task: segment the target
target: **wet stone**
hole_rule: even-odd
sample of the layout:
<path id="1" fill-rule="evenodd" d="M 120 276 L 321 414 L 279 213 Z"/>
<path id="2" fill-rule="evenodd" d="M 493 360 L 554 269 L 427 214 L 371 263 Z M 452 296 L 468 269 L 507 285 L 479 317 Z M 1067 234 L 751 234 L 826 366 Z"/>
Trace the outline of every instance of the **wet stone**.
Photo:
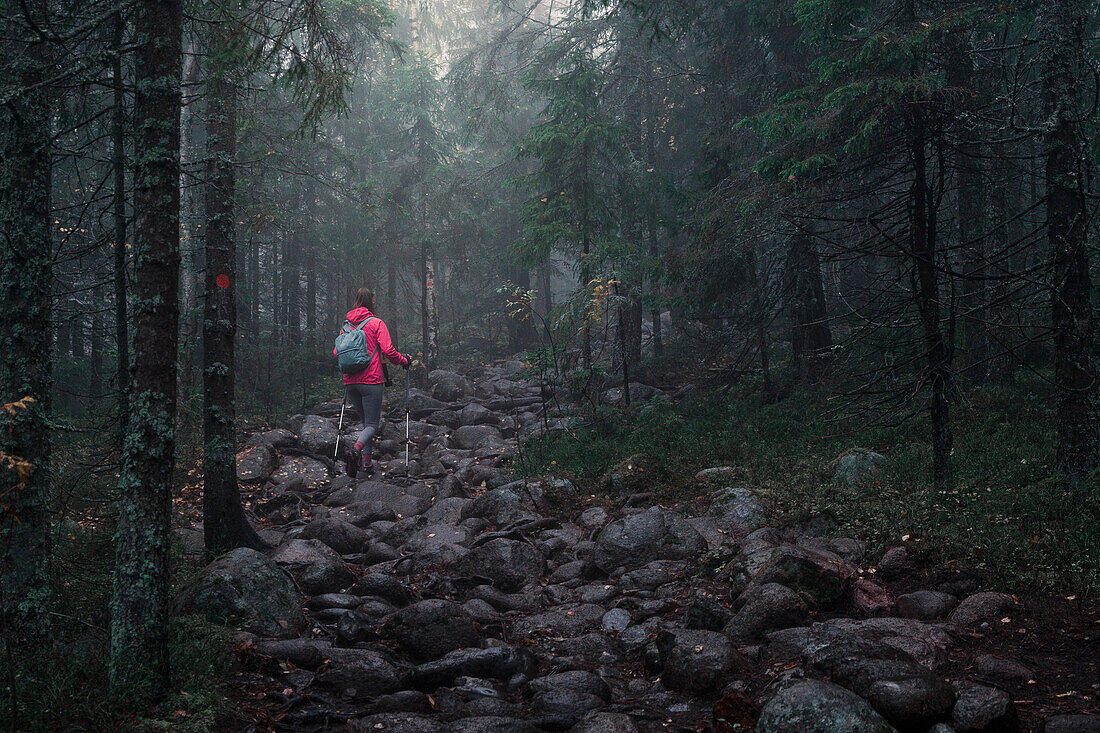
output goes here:
<path id="1" fill-rule="evenodd" d="M 697 598 L 686 610 L 684 620 L 685 629 L 699 629 L 715 631 L 722 631 L 733 617 L 729 609 L 714 599 L 706 598 Z"/>
<path id="2" fill-rule="evenodd" d="M 694 694 L 708 694 L 720 689 L 732 675 L 746 673 L 749 668 L 748 661 L 737 651 L 726 637 L 720 633 L 701 630 L 674 630 L 660 632 L 656 643 L 662 668 L 661 679 L 669 689 Z"/>
<path id="3" fill-rule="evenodd" d="M 680 515 L 675 512 L 655 507 L 648 510 L 611 523 L 602 529 L 597 537 L 593 560 L 594 564 L 607 573 L 621 566 L 631 569 L 640 567 L 654 560 L 677 560 L 692 559 L 705 551 L 708 546 L 705 539 Z"/>
<path id="4" fill-rule="evenodd" d="M 243 483 L 264 481 L 271 476 L 277 465 L 277 455 L 273 447 L 265 442 L 255 446 L 247 448 L 236 455 L 236 471 L 238 480 Z"/>
<path id="5" fill-rule="evenodd" d="M 271 558 L 290 573 L 306 593 L 315 594 L 338 592 L 352 584 L 356 578 L 337 552 L 318 540 L 294 539 L 278 547 L 272 554 Z"/>
<path id="6" fill-rule="evenodd" d="M 945 618 L 957 604 L 957 599 L 952 595 L 936 591 L 926 590 L 921 590 L 899 596 L 896 600 L 896 611 L 900 617 L 922 620 L 935 620 Z"/>
<path id="7" fill-rule="evenodd" d="M 437 687 L 450 684 L 459 677 L 474 676 L 493 679 L 506 680 L 517 675 L 531 676 L 537 671 L 538 663 L 530 651 L 521 647 L 502 646 L 483 649 L 457 649 L 434 661 L 422 664 L 414 668 L 410 674 L 410 685 L 429 691 Z"/>
<path id="8" fill-rule="evenodd" d="M 1016 606 L 1016 601 L 1010 596 L 1002 593 L 990 592 L 981 592 L 970 596 L 963 600 L 954 610 L 948 620 L 958 628 L 972 630 L 979 628 L 984 624 L 995 622 L 1013 610 Z"/>
<path id="9" fill-rule="evenodd" d="M 1081 714 L 1071 714 L 1069 715 L 1057 715 L 1047 719 L 1042 730 L 1043 733 L 1100 733 L 1100 714 L 1095 715 Z"/>
<path id="10" fill-rule="evenodd" d="M 959 733 L 1014 733 L 1019 730 L 1017 711 L 1010 695 L 1002 690 L 972 683 L 960 683 L 958 693 L 958 697 L 952 712 L 951 723 Z"/>
<path id="11" fill-rule="evenodd" d="M 399 648 L 405 652 L 415 661 L 425 662 L 437 659 L 456 649 L 477 646 L 480 641 L 480 635 L 473 621 L 458 604 L 440 599 L 428 599 L 407 606 L 391 616 L 383 626 L 383 633 L 397 642 Z"/>
<path id="12" fill-rule="evenodd" d="M 616 608 L 608 611 L 602 618 L 601 623 L 604 630 L 616 633 L 620 633 L 630 626 L 632 620 L 630 614 L 627 610 L 620 608 Z"/>
<path id="13" fill-rule="evenodd" d="M 307 625 L 301 613 L 297 591 L 291 578 L 274 562 L 263 554 L 249 548 L 239 548 L 231 551 L 203 569 L 192 583 L 182 591 L 176 603 L 177 612 L 198 614 L 215 623 L 241 622 L 243 627 L 259 635 L 281 637 L 297 636 Z"/>
<path id="14" fill-rule="evenodd" d="M 844 688 L 823 681 L 803 681 L 795 684 L 779 692 L 764 707 L 755 727 L 758 733 L 895 733 L 895 729 L 891 726 L 861 698 Z"/>

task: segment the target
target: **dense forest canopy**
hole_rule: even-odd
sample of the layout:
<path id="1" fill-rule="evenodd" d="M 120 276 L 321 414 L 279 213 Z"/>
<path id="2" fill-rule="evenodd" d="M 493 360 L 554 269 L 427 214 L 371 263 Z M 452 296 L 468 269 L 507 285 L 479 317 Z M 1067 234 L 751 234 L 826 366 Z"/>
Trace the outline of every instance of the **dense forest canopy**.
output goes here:
<path id="1" fill-rule="evenodd" d="M 1096 269 L 1100 4 L 1084 0 L 205 0 L 0 0 L 0 515 L 0 610 L 10 678 L 12 730 L 34 712 L 15 690 L 40 674 L 15 657 L 53 654 L 75 593 L 109 640 L 108 683 L 116 698 L 157 699 L 174 684 L 169 648 L 175 569 L 171 532 L 191 489 L 200 489 L 205 551 L 211 559 L 237 547 L 267 548 L 235 462 L 248 434 L 342 395 L 332 344 L 361 288 L 368 287 L 417 388 L 432 392 L 443 374 L 515 359 L 542 392 L 515 466 L 603 475 L 622 454 L 593 445 L 644 427 L 656 393 L 731 407 L 717 418 L 703 409 L 656 428 L 666 474 L 728 425 L 812 409 L 815 437 L 898 435 L 917 458 L 905 480 L 929 498 L 1010 485 L 1008 518 L 1039 543 L 1048 519 L 1022 515 L 1057 495 L 1049 521 L 1068 521 L 1085 565 L 1096 561 L 1100 454 Z M 1004 445 L 1037 443 L 1031 466 L 1005 447 L 1008 469 L 990 474 L 978 426 Z M 766 439 L 747 430 L 731 442 L 784 452 L 794 427 Z M 393 364 L 391 403 L 400 406 L 406 379 Z M 997 426 L 1020 420 L 1042 428 L 1005 437 Z M 710 464 L 735 462 L 714 446 Z M 1097 590 L 1096 568 L 1078 582 Z M 74 591 L 73 576 L 100 578 Z"/>

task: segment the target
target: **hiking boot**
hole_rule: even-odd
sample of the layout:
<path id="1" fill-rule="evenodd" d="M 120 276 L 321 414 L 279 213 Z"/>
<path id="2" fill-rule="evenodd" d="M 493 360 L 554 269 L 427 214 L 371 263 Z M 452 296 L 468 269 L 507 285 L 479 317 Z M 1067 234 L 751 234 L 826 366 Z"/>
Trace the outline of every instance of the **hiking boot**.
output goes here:
<path id="1" fill-rule="evenodd" d="M 364 476 L 371 476 L 374 472 L 374 468 L 372 464 L 372 458 L 370 449 L 369 448 L 362 451 L 362 458 L 359 470 Z"/>
<path id="2" fill-rule="evenodd" d="M 360 469 L 363 458 L 361 451 L 351 448 L 345 451 L 343 455 L 347 475 L 352 478 L 355 478 Z"/>

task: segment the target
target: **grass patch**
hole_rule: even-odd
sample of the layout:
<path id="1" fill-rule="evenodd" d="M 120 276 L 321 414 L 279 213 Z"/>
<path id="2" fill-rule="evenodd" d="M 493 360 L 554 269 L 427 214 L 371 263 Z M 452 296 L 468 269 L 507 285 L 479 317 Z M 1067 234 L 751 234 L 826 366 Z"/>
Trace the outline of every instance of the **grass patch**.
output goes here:
<path id="1" fill-rule="evenodd" d="M 671 406 L 654 402 L 628 412 L 601 409 L 573 429 L 527 442 L 519 456 L 519 470 L 529 475 L 553 473 L 570 478 L 586 493 L 619 494 L 647 490 L 666 500 L 686 501 L 700 492 L 692 476 L 702 468 L 727 464 L 738 469 L 739 483 L 769 498 L 776 522 L 787 524 L 830 513 L 839 523 L 838 534 L 859 535 L 880 549 L 908 534 L 919 553 L 931 562 L 955 562 L 992 574 L 1007 588 L 1060 589 L 1093 594 L 1100 590 L 1100 484 L 1094 476 L 1087 498 L 1062 492 L 1054 474 L 1055 433 L 1049 388 L 1038 380 L 1005 388 L 988 388 L 970 391 L 953 411 L 955 484 L 950 490 L 938 491 L 931 486 L 931 452 L 927 422 L 920 416 L 896 426 L 874 426 L 857 417 L 837 421 L 828 417 L 830 405 L 821 395 L 798 394 L 778 404 L 763 405 L 755 395 L 706 393 Z M 832 482 L 837 457 L 856 447 L 882 452 L 889 460 L 874 481 L 855 489 Z"/>

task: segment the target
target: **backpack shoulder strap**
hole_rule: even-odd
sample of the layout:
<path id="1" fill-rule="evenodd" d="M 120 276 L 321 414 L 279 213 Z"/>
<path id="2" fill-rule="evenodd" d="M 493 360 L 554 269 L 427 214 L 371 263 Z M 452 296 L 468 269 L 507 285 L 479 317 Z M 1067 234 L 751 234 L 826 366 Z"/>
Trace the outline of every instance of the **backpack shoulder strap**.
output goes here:
<path id="1" fill-rule="evenodd" d="M 358 329 L 362 330 L 369 321 L 377 319 L 373 316 L 369 316 L 363 320 L 358 326 L 353 326 L 353 329 Z"/>

